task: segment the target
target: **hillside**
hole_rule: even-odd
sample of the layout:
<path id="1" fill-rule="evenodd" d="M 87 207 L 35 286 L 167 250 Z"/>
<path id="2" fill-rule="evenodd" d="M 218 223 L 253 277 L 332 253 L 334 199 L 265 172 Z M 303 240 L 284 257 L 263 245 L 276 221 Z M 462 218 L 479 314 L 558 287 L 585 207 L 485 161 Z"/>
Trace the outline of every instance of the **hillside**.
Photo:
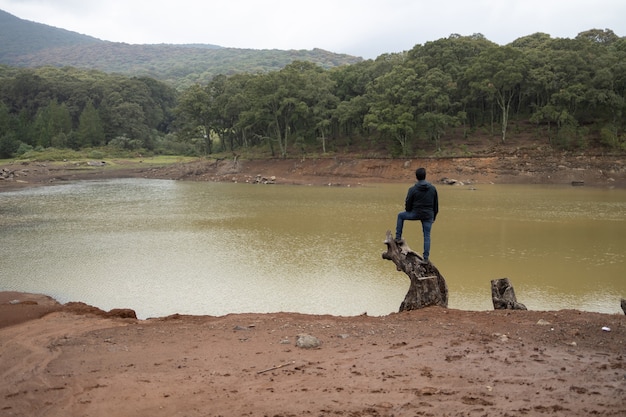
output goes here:
<path id="1" fill-rule="evenodd" d="M 83 45 L 95 45 L 105 42 L 98 39 L 88 36 L 46 25 L 21 19 L 4 11 L 0 10 L 0 63 L 10 64 L 21 56 L 36 53 L 43 50 L 57 48 L 82 46 Z"/>
<path id="2" fill-rule="evenodd" d="M 309 61 L 326 68 L 359 62 L 361 58 L 343 54 L 337 54 L 319 49 L 309 50 L 261 50 L 228 48 L 207 44 L 174 45 L 170 44 L 140 45 L 103 41 L 89 36 L 21 19 L 10 14 L 0 10 L 0 64 L 21 67 L 53 66 L 58 67 L 69 66 L 134 76 L 145 75 L 168 82 L 181 89 L 195 82 L 206 82 L 216 75 L 242 72 L 255 73 L 277 70 L 296 60 Z"/>

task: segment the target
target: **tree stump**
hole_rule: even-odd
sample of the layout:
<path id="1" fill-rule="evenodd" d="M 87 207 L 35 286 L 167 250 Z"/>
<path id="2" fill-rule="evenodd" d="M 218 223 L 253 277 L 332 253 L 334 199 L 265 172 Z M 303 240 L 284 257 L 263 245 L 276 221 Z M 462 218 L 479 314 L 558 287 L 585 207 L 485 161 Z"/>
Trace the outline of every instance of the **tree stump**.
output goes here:
<path id="1" fill-rule="evenodd" d="M 406 273 L 410 280 L 410 286 L 404 300 L 400 306 L 399 311 L 406 311 L 420 309 L 429 306 L 438 306 L 447 307 L 448 301 L 448 289 L 444 278 L 437 269 L 431 262 L 424 263 L 423 258 L 414 251 L 403 241 L 399 244 L 392 238 L 391 231 L 387 231 L 385 243 L 387 246 L 387 251 L 382 254 L 382 259 L 391 260 L 396 266 L 397 270 Z"/>
<path id="2" fill-rule="evenodd" d="M 502 278 L 491 281 L 492 299 L 495 310 L 504 309 L 523 310 L 527 310 L 525 305 L 517 302 L 514 290 L 508 278 Z"/>

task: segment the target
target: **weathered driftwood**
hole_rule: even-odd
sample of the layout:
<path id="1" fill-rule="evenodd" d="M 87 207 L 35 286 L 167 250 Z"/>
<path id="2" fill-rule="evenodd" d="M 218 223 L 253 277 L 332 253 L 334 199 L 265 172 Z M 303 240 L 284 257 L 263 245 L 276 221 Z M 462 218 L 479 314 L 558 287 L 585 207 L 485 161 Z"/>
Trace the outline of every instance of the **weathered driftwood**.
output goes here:
<path id="1" fill-rule="evenodd" d="M 265 373 L 270 371 L 275 370 L 291 365 L 295 364 L 295 360 L 290 362 L 268 368 L 257 372 L 257 374 L 260 374 Z"/>
<path id="2" fill-rule="evenodd" d="M 499 278 L 491 281 L 492 301 L 493 301 L 494 309 L 498 310 L 501 309 L 527 310 L 526 305 L 517 302 L 513 287 L 508 278 Z"/>
<path id="3" fill-rule="evenodd" d="M 621 307 L 624 312 L 625 315 L 626 313 L 626 299 L 621 299 Z"/>
<path id="4" fill-rule="evenodd" d="M 387 251 L 382 254 L 383 259 L 390 260 L 396 265 L 397 270 L 406 273 L 410 280 L 410 286 L 404 300 L 400 306 L 399 311 L 415 310 L 429 306 L 438 306 L 447 307 L 448 301 L 448 289 L 444 278 L 437 269 L 431 262 L 424 263 L 422 257 L 408 247 L 404 240 L 399 244 L 392 238 L 391 231 L 387 231 L 385 243 L 387 246 Z"/>

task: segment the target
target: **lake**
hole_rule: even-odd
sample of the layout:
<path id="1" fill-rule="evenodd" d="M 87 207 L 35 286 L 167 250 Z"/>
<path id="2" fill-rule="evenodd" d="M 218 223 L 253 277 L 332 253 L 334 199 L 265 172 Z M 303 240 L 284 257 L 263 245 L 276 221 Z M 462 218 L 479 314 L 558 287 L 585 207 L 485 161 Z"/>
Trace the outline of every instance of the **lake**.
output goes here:
<path id="1" fill-rule="evenodd" d="M 397 311 L 410 282 L 390 261 L 383 260 L 385 232 L 395 227 L 396 213 L 402 209 L 409 184 L 379 184 L 354 188 L 213 183 L 136 179 L 79 182 L 0 193 L 0 235 L 3 251 L 0 261 L 0 289 L 48 294 L 61 302 L 80 301 L 105 309 L 133 308 L 140 319 L 179 313 L 217 315 L 247 312 L 292 312 L 340 315 L 384 315 Z M 502 185 L 452 186 L 438 185 L 441 210 L 432 230 L 431 260 L 445 277 L 449 288 L 449 308 L 472 310 L 492 310 L 490 280 L 506 277 L 512 281 L 518 300 L 532 310 L 576 309 L 620 314 L 619 299 L 626 296 L 626 190 L 582 187 Z M 419 222 L 406 222 L 404 236 L 411 248 L 421 253 L 422 238 Z"/>

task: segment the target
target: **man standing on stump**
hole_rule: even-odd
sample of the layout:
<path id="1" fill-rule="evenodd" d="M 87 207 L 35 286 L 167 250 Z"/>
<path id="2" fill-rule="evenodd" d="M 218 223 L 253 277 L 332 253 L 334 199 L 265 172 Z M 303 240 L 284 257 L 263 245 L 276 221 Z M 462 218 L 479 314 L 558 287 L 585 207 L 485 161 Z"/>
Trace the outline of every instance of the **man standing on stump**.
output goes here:
<path id="1" fill-rule="evenodd" d="M 430 237 L 432 225 L 434 222 L 438 213 L 438 196 L 436 187 L 425 180 L 426 176 L 426 172 L 425 168 L 418 168 L 415 173 L 417 181 L 408 191 L 405 203 L 405 211 L 399 213 L 397 217 L 396 234 L 395 239 L 397 243 L 402 243 L 402 233 L 405 220 L 420 220 L 422 224 L 423 237 L 424 241 L 423 254 L 423 262 L 428 263 L 429 259 L 431 239 Z"/>

